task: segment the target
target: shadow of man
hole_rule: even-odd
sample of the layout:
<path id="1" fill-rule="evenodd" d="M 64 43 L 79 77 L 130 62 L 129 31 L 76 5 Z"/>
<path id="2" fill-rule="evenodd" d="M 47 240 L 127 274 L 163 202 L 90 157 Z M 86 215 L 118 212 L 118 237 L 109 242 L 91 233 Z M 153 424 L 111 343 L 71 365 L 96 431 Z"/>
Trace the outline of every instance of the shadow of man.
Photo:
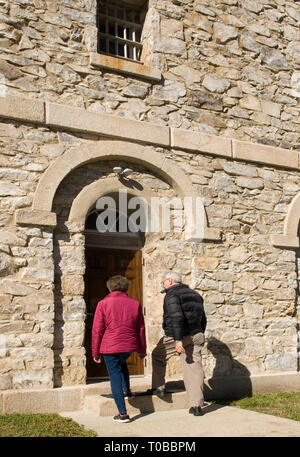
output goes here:
<path id="1" fill-rule="evenodd" d="M 213 337 L 207 339 L 207 350 L 212 353 L 216 360 L 216 364 L 214 368 L 212 376 L 208 381 L 208 386 L 205 384 L 204 395 L 207 400 L 233 399 L 236 400 L 244 397 L 248 397 L 252 396 L 252 385 L 249 370 L 242 364 L 233 357 L 230 348 L 223 342 Z"/>

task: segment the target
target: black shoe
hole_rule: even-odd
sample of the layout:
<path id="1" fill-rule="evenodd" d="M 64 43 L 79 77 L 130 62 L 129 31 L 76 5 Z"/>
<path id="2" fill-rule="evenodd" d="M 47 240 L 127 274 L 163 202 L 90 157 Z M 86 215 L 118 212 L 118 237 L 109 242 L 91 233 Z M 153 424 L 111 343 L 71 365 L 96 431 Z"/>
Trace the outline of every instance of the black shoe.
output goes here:
<path id="1" fill-rule="evenodd" d="M 192 407 L 189 409 L 189 413 L 194 415 L 195 416 L 199 416 L 203 415 L 202 411 L 200 406 L 195 406 L 197 407 Z"/>
<path id="2" fill-rule="evenodd" d="M 165 396 L 166 392 L 165 389 L 148 389 L 145 394 L 148 395 L 155 395 L 161 398 Z"/>
<path id="3" fill-rule="evenodd" d="M 121 422 L 125 423 L 130 422 L 130 418 L 129 415 L 126 414 L 124 415 L 119 414 L 113 417 L 113 421 L 117 422 Z"/>

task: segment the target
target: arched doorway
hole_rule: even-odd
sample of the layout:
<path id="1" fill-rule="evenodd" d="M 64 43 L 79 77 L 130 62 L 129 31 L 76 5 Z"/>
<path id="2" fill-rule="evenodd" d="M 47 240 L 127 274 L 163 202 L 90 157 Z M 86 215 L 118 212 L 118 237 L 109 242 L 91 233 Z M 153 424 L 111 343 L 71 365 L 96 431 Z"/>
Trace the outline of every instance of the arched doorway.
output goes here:
<path id="1" fill-rule="evenodd" d="M 112 245 L 108 245 L 110 234 L 101 234 L 101 244 L 98 232 L 88 233 L 84 230 L 87 215 L 98 197 L 122 189 L 146 199 L 152 209 L 152 197 L 183 198 L 197 197 L 197 194 L 191 182 L 182 170 L 163 154 L 145 146 L 124 142 L 103 140 L 99 142 L 85 144 L 69 150 L 55 161 L 44 174 L 39 183 L 34 199 L 32 214 L 46 221 L 50 220 L 54 228 L 53 237 L 54 281 L 54 341 L 53 345 L 54 359 L 53 377 L 55 386 L 82 384 L 86 382 L 86 351 L 84 344 L 86 309 L 84 276 L 86 272 L 85 244 L 87 235 L 95 240 L 88 242 L 100 249 L 115 249 L 139 251 L 143 245 L 132 246 L 134 234 L 128 233 L 112 240 Z M 156 285 L 156 272 L 161 269 L 179 267 L 186 256 L 190 263 L 190 233 L 185 230 L 164 235 L 151 231 L 147 236 L 142 258 L 144 282 L 143 306 L 147 309 L 146 330 L 149 353 L 159 337 L 161 329 L 162 297 Z M 131 167 L 134 171 L 134 180 L 120 179 L 113 170 L 116 166 Z M 209 227 L 204 213 L 204 240 L 220 239 L 219 230 Z M 146 358 L 145 373 L 151 373 L 151 358 Z M 185 254 L 184 243 L 188 243 Z"/>
<path id="2" fill-rule="evenodd" d="M 119 221 L 122 215 L 118 203 L 118 194 L 114 193 L 109 195 L 116 203 L 116 223 L 114 227 L 107 225 L 107 231 L 100 233 L 97 227 L 97 217 L 105 212 L 96 209 L 95 204 L 90 210 L 87 216 L 85 224 L 85 248 L 86 270 L 84 277 L 85 287 L 85 293 L 84 297 L 86 304 L 85 334 L 84 343 L 86 354 L 86 360 L 87 382 L 93 382 L 100 378 L 108 378 L 107 370 L 104 362 L 99 365 L 94 362 L 92 358 L 91 347 L 91 339 L 92 327 L 94 316 L 98 302 L 106 296 L 109 292 L 106 286 L 107 279 L 114 275 L 119 274 L 127 277 L 130 281 L 128 296 L 136 299 L 143 305 L 142 262 L 142 251 L 145 235 L 144 231 L 132 232 L 127 221 L 127 231 L 121 233 Z M 144 371 L 143 361 L 134 352 L 128 360 L 128 366 L 130 375 L 143 375 Z M 129 210 L 125 217 L 128 221 L 132 212 L 134 212 Z M 126 196 L 129 200 L 130 195 Z"/>

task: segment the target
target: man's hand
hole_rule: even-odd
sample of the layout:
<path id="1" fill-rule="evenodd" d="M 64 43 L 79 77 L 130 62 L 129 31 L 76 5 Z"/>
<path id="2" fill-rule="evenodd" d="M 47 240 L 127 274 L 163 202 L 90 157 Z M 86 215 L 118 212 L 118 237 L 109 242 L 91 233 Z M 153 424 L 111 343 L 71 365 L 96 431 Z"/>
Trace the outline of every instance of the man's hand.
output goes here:
<path id="1" fill-rule="evenodd" d="M 146 353 L 138 353 L 139 358 L 142 359 L 146 357 Z"/>
<path id="2" fill-rule="evenodd" d="M 101 356 L 100 356 L 97 358 L 93 357 L 94 362 L 98 364 L 102 363 L 101 362 Z"/>
<path id="3" fill-rule="evenodd" d="M 176 341 L 175 348 L 178 353 L 185 353 L 185 350 L 183 346 L 181 341 Z"/>

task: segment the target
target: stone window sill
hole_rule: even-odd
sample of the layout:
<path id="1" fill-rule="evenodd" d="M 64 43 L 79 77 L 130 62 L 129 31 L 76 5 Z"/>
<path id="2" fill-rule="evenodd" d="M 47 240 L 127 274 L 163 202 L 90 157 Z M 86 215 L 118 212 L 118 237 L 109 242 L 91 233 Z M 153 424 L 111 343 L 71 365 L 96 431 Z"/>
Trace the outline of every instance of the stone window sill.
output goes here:
<path id="1" fill-rule="evenodd" d="M 105 69 L 109 71 L 113 71 L 118 73 L 140 78 L 150 80 L 158 83 L 161 79 L 161 73 L 158 69 L 154 69 L 147 66 L 140 62 L 135 62 L 120 58 L 96 53 L 90 53 L 90 66 L 94 68 L 98 68 Z"/>

